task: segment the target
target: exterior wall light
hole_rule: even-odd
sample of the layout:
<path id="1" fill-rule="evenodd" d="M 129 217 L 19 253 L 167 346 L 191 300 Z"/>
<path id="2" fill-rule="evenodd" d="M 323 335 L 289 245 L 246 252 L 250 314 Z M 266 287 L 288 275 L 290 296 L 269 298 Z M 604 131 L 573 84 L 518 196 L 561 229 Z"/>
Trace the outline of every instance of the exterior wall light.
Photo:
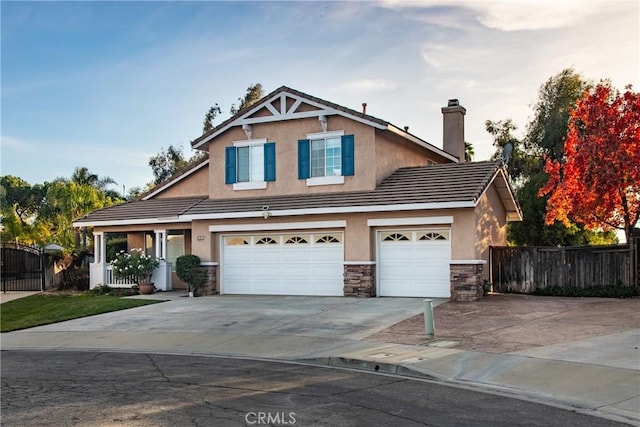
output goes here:
<path id="1" fill-rule="evenodd" d="M 269 207 L 270 206 L 266 205 L 262 207 L 262 215 L 265 220 L 269 218 L 271 215 L 271 213 L 269 211 Z"/>

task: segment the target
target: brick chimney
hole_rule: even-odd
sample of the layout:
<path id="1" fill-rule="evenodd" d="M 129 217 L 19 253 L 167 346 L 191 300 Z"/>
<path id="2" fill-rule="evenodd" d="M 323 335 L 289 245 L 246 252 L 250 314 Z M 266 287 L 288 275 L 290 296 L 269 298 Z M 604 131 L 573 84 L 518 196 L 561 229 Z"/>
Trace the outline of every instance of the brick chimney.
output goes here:
<path id="1" fill-rule="evenodd" d="M 459 159 L 460 163 L 465 162 L 464 127 L 464 117 L 466 113 L 466 109 L 460 105 L 458 99 L 450 99 L 447 106 L 441 109 L 443 116 L 443 150 Z"/>

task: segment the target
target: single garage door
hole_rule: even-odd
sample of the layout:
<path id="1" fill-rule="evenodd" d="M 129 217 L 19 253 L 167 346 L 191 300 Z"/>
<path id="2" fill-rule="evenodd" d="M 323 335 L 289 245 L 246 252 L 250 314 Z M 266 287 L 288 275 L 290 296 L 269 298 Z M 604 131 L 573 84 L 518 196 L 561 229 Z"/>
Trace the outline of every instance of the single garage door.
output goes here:
<path id="1" fill-rule="evenodd" d="M 386 231 L 378 233 L 379 254 L 378 271 L 380 296 L 417 297 L 450 297 L 450 263 L 451 255 L 450 230 L 412 230 Z"/>
<path id="2" fill-rule="evenodd" d="M 324 233 L 312 233 L 227 236 L 223 236 L 222 247 L 221 291 L 225 294 L 301 295 L 343 296 L 343 233 Z"/>

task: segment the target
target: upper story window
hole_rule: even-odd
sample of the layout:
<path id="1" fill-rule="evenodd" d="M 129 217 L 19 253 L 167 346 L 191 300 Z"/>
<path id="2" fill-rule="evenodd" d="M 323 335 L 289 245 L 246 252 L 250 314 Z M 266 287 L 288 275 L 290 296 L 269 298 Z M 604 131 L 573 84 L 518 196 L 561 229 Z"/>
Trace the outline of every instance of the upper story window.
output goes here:
<path id="1" fill-rule="evenodd" d="M 239 141 L 235 141 L 231 147 L 226 147 L 225 152 L 225 184 L 233 184 L 234 190 L 265 189 L 267 181 L 275 181 L 276 174 L 275 163 L 275 142 L 266 142 L 266 139 L 255 139 L 257 140 Z"/>
<path id="2" fill-rule="evenodd" d="M 313 139 L 310 141 L 311 147 L 311 177 L 338 176 L 342 176 L 341 147 L 341 137 L 327 137 L 329 138 Z"/>
<path id="3" fill-rule="evenodd" d="M 318 185 L 339 184 L 344 183 L 344 176 L 354 176 L 354 135 L 344 135 L 344 131 L 334 131 L 321 133 L 307 134 L 307 139 L 298 140 L 298 173 L 299 179 L 306 179 L 308 186 Z"/>
<path id="4" fill-rule="evenodd" d="M 253 182 L 264 181 L 264 144 L 258 145 L 237 147 L 236 151 L 237 155 L 237 182 Z"/>

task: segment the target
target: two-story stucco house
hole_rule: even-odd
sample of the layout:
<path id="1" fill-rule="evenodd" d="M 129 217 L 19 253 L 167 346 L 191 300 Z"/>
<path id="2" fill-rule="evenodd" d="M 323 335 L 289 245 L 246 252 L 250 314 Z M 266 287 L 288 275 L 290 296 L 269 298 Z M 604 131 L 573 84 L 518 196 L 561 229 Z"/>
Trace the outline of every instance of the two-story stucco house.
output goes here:
<path id="1" fill-rule="evenodd" d="M 198 254 L 209 274 L 209 289 L 223 294 L 444 297 L 462 300 L 475 299 L 486 272 L 490 245 L 506 245 L 506 222 L 522 218 L 504 169 L 499 162 L 464 162 L 464 108 L 454 99 L 443 110 L 444 137 L 443 150 L 384 120 L 309 95 L 283 86 L 192 142 L 194 148 L 208 152 L 208 157 L 156 187 L 141 199 L 93 212 L 73 223 L 79 227 L 93 227 L 95 242 L 95 262 L 91 266 L 91 286 L 112 281 L 109 266 L 105 259 L 105 241 L 114 233 L 126 233 L 129 248 L 143 248 L 164 260 L 154 276 L 156 287 L 166 290 L 181 286 L 170 266 L 180 254 Z"/>

